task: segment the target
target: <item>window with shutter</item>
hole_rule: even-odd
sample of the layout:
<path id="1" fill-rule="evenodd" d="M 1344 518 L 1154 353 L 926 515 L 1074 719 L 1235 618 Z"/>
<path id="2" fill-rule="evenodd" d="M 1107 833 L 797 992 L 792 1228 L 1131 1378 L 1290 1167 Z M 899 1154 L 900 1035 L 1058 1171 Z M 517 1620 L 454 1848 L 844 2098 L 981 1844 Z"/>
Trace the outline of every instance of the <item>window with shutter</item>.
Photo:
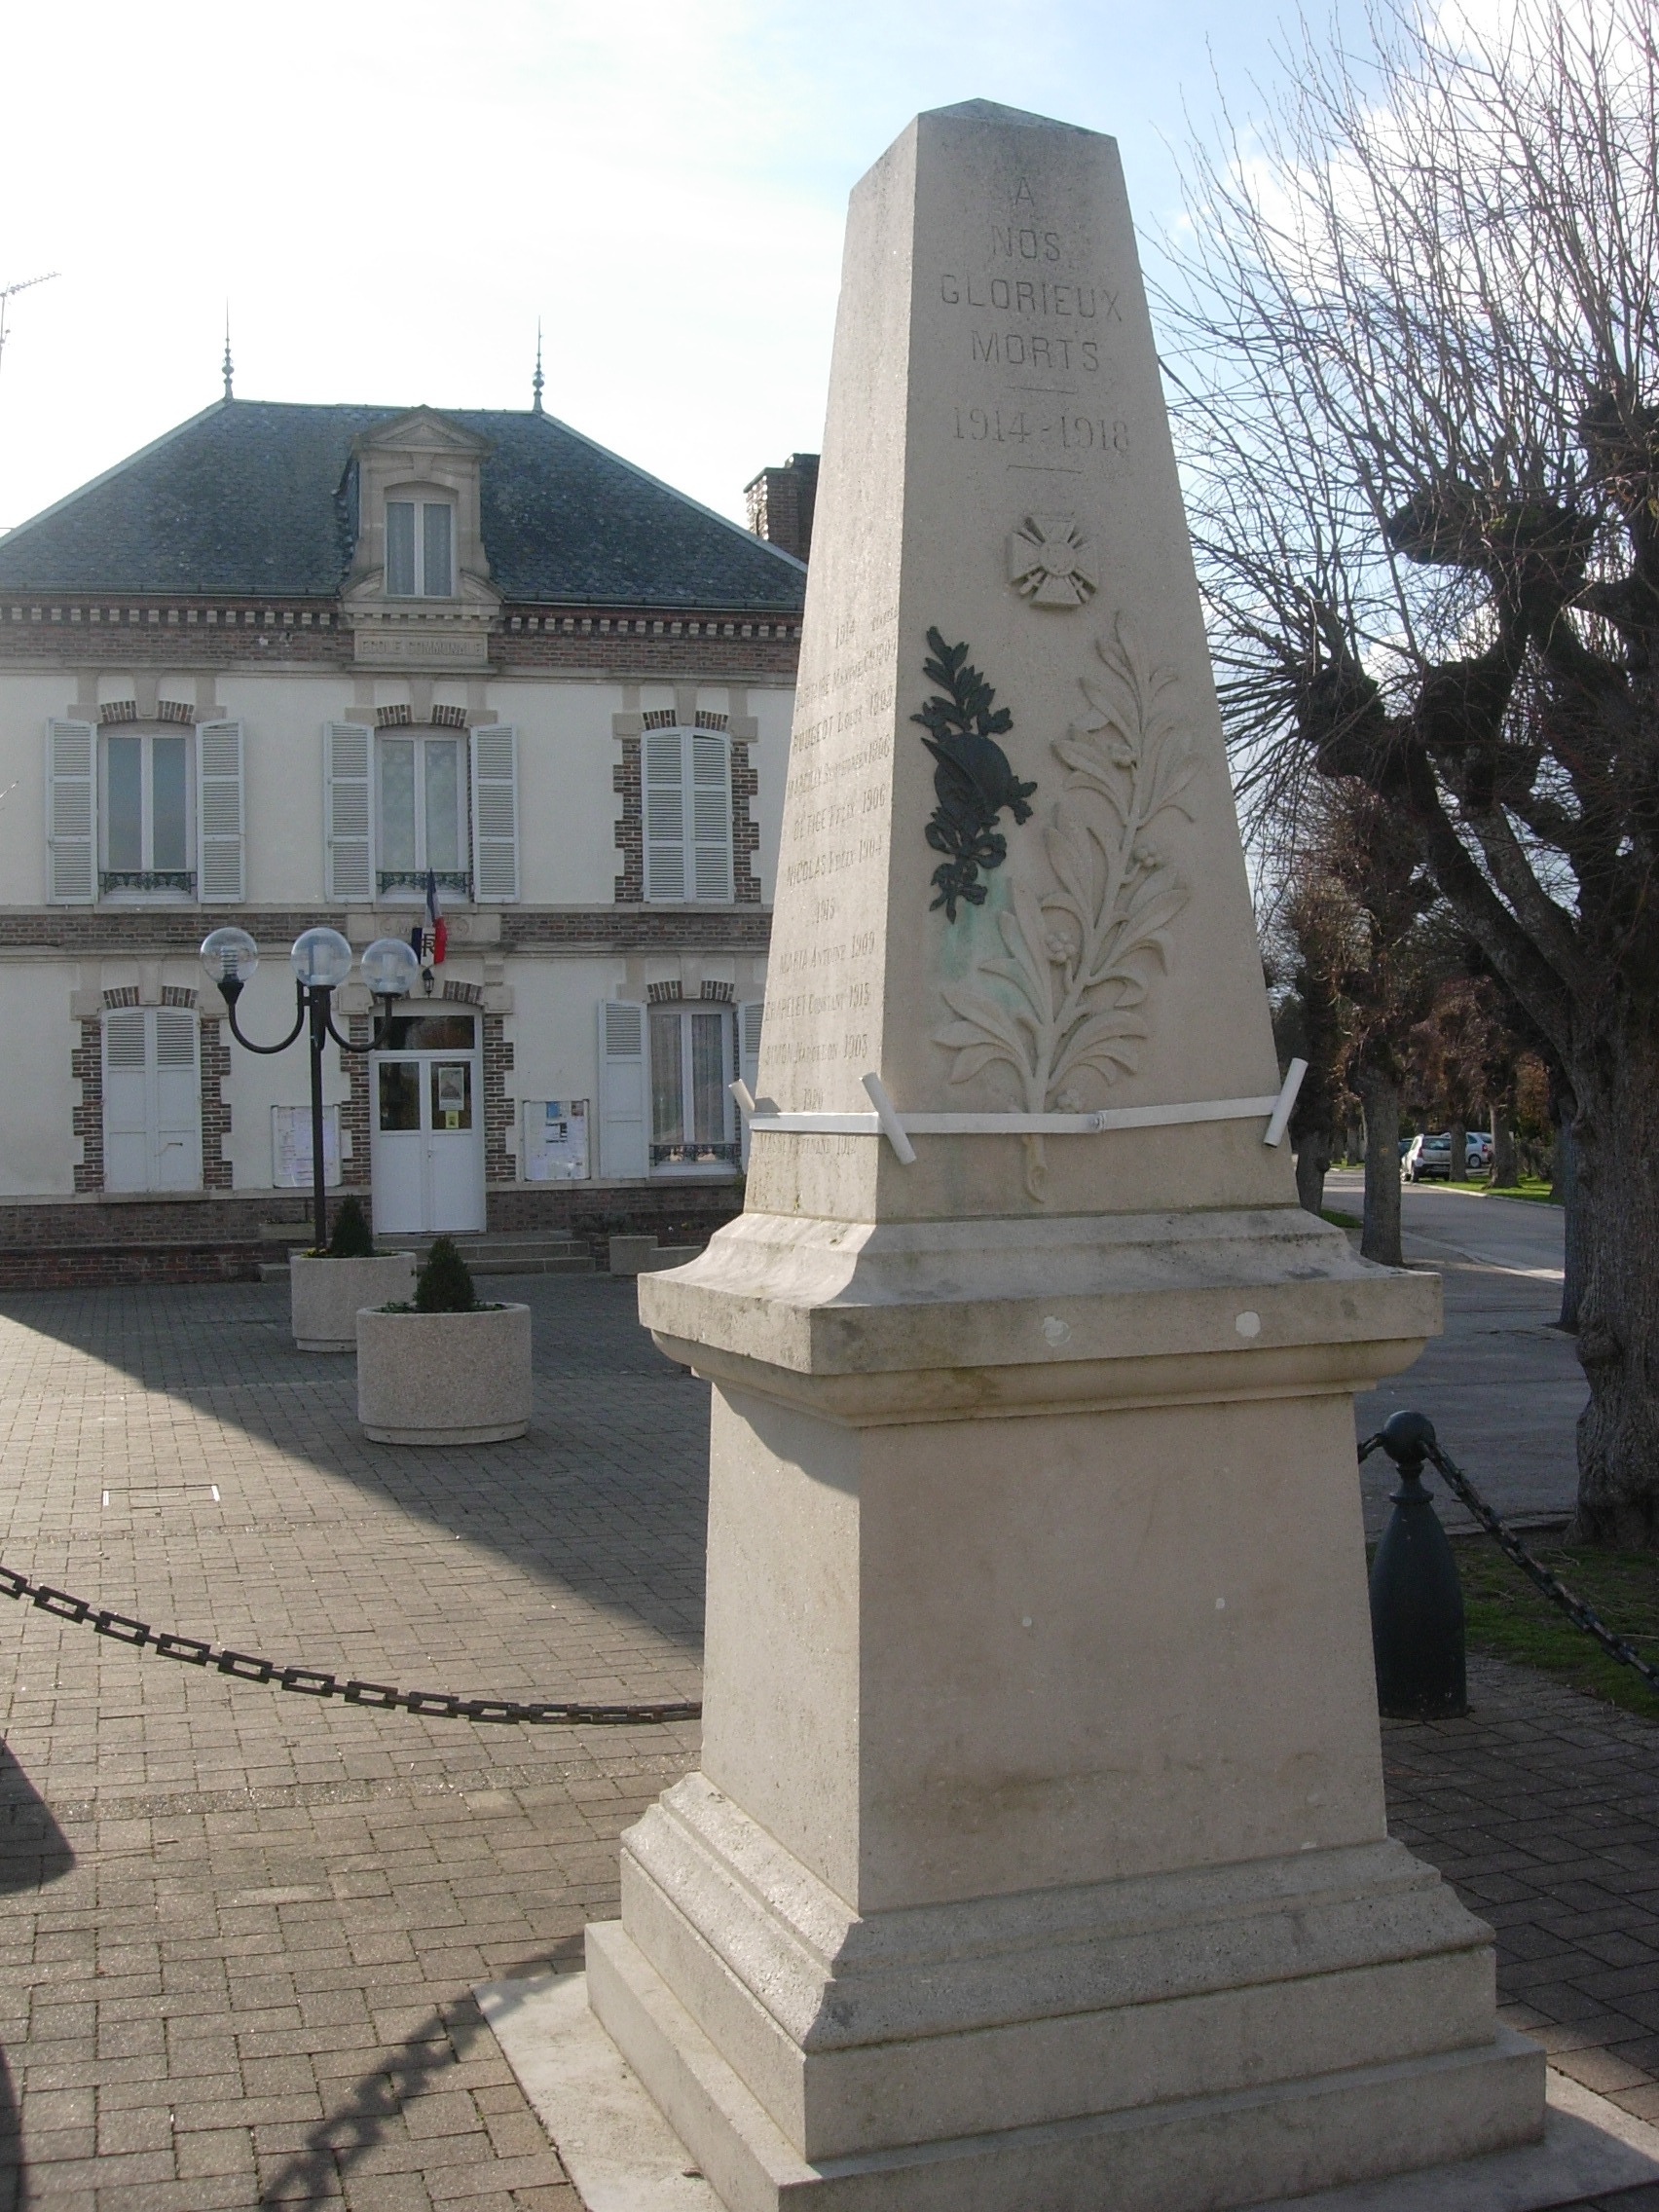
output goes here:
<path id="1" fill-rule="evenodd" d="M 728 903 L 732 900 L 732 828 L 728 744 L 723 736 L 698 730 L 691 735 L 693 837 L 694 843 L 694 897 L 698 902 Z"/>
<path id="2" fill-rule="evenodd" d="M 735 1104 L 730 1095 L 732 1020 L 729 1007 L 704 1002 L 653 1004 L 648 1014 L 648 1052 L 651 1118 L 649 1163 L 653 1173 L 727 1172 L 740 1161 L 740 1148 L 733 1131 Z"/>
<path id="3" fill-rule="evenodd" d="M 209 721 L 197 725 L 198 806 L 198 898 L 203 903 L 239 903 L 245 898 L 244 866 L 243 725 L 239 719 Z"/>
<path id="4" fill-rule="evenodd" d="M 52 903 L 92 903 L 96 897 L 96 819 L 95 787 L 96 732 L 92 722 L 53 719 L 47 725 L 47 899 Z"/>
<path id="5" fill-rule="evenodd" d="M 104 1186 L 111 1191 L 179 1190 L 201 1187 L 202 1175 L 198 1022 L 194 1014 L 182 1009 L 124 1010 L 109 1013 L 104 1019 Z"/>
<path id="6" fill-rule="evenodd" d="M 600 1073 L 599 1103 L 600 1171 L 606 1177 L 645 1177 L 646 1166 L 645 1009 L 637 1003 L 607 1000 L 598 1007 Z"/>
<path id="7" fill-rule="evenodd" d="M 506 903 L 518 900 L 519 876 L 516 728 L 505 724 L 478 726 L 471 733 L 473 870 L 475 897 L 481 903 Z"/>
<path id="8" fill-rule="evenodd" d="M 647 901 L 683 902 L 687 896 L 685 799 L 685 733 L 677 728 L 646 730 L 644 739 L 644 803 L 645 865 L 645 896 Z"/>
<path id="9" fill-rule="evenodd" d="M 363 725 L 329 723 L 325 729 L 325 894 L 333 902 L 368 901 L 374 897 L 371 782 L 373 733 Z"/>
<path id="10" fill-rule="evenodd" d="M 725 736 L 711 731 L 648 727 L 643 739 L 645 896 L 648 901 L 724 903 L 732 900 L 732 844 L 729 746 Z"/>

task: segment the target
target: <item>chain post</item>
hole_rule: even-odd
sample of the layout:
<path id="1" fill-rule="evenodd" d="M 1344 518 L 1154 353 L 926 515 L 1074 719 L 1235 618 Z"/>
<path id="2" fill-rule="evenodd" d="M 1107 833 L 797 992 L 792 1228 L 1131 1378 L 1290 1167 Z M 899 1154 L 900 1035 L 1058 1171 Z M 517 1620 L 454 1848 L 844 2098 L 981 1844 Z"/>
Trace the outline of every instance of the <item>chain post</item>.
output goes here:
<path id="1" fill-rule="evenodd" d="M 1388 1717 L 1423 1719 L 1464 1715 L 1467 1712 L 1463 1602 L 1455 1555 L 1421 1478 L 1424 1460 L 1436 1451 L 1433 1424 L 1420 1413 L 1400 1412 L 1385 1423 L 1379 1440 L 1400 1474 L 1400 1487 L 1391 1494 L 1394 1510 L 1376 1554 L 1370 1574 L 1370 1607 L 1380 1713 Z"/>

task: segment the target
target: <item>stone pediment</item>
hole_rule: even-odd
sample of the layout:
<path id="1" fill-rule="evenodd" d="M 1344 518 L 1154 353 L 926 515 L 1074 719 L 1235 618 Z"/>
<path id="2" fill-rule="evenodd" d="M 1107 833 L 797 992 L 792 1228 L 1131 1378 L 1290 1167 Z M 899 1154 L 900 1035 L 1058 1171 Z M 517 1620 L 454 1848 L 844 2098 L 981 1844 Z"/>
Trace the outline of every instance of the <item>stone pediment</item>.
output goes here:
<path id="1" fill-rule="evenodd" d="M 359 457 L 368 453 L 419 454 L 445 453 L 479 458 L 490 449 L 488 440 L 459 424 L 440 411 L 422 405 L 361 433 L 353 442 L 353 450 Z"/>

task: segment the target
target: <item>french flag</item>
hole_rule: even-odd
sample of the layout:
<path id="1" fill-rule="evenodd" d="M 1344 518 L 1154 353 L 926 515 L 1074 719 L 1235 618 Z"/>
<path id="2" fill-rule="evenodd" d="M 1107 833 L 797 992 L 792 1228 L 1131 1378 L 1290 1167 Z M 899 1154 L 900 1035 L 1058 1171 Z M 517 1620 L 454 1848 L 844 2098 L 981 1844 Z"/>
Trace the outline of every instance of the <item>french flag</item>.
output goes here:
<path id="1" fill-rule="evenodd" d="M 427 868 L 425 893 L 426 922 L 413 933 L 415 950 L 424 966 L 435 967 L 444 963 L 447 946 L 447 926 L 441 911 L 435 870 Z"/>

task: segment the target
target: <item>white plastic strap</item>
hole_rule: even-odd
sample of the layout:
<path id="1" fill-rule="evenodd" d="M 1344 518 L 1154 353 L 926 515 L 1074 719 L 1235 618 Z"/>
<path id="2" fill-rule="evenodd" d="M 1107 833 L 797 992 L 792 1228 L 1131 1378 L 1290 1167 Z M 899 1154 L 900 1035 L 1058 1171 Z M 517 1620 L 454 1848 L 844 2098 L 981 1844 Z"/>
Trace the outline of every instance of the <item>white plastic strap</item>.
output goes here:
<path id="1" fill-rule="evenodd" d="M 1067 1135 L 1262 1118 L 1267 1122 L 1263 1143 L 1275 1148 L 1281 1141 L 1309 1064 L 1294 1058 L 1279 1092 L 1256 1097 L 1073 1113 L 928 1113 L 899 1114 L 876 1074 L 866 1074 L 862 1081 L 876 1109 L 874 1113 L 783 1112 L 769 1099 L 756 1101 L 742 1084 L 732 1084 L 731 1092 L 750 1117 L 752 1132 L 886 1135 L 904 1165 L 914 1161 L 913 1135 Z"/>

